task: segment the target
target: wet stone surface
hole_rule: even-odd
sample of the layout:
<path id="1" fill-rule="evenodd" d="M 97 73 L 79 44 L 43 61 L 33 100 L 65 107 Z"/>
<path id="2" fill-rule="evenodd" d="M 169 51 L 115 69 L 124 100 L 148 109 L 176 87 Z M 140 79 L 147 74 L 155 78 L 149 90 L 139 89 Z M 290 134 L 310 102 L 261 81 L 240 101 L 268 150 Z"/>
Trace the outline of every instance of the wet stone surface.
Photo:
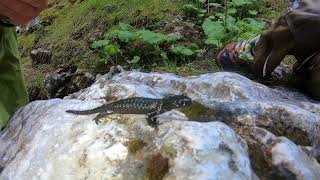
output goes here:
<path id="1" fill-rule="evenodd" d="M 282 88 L 270 88 L 264 85 L 254 82 L 238 74 L 224 72 L 207 74 L 199 76 L 181 77 L 171 74 L 131 72 L 121 70 L 97 77 L 96 82 L 89 87 L 60 100 L 36 101 L 19 110 L 12 119 L 8 127 L 0 135 L 0 165 L 3 169 L 0 178 L 16 179 L 22 177 L 40 179 L 45 177 L 49 179 L 54 177 L 67 178 L 97 178 L 142 179 L 156 174 L 164 179 L 258 179 L 315 179 L 320 176 L 320 165 L 314 157 L 318 149 L 319 125 L 320 103 L 312 100 L 301 93 Z M 161 114 L 158 118 L 161 124 L 157 130 L 148 126 L 144 115 L 115 115 L 111 118 L 105 118 L 104 125 L 96 126 L 92 120 L 96 115 L 86 115 L 80 116 L 64 113 L 68 109 L 90 109 L 113 101 L 130 97 L 136 97 L 161 98 L 168 94 L 186 94 L 195 102 L 189 107 Z M 151 157 L 161 159 L 162 163 L 158 164 L 161 171 L 153 171 L 157 165 L 149 162 Z M 133 139 L 137 139 L 139 143 L 133 143 Z"/>

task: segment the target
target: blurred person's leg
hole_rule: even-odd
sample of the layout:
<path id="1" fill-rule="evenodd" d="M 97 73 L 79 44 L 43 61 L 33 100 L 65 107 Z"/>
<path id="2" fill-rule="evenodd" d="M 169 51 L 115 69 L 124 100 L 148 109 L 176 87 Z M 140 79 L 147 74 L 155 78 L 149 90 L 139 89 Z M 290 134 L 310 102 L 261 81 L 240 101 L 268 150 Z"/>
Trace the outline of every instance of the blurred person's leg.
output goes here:
<path id="1" fill-rule="evenodd" d="M 15 27 L 6 27 L 0 26 L 0 93 L 1 91 L 0 100 L 0 129 L 6 126 L 11 115 L 20 107 L 24 105 L 28 102 L 28 96 L 25 84 L 19 59 L 17 43 L 17 36 L 15 31 Z"/>

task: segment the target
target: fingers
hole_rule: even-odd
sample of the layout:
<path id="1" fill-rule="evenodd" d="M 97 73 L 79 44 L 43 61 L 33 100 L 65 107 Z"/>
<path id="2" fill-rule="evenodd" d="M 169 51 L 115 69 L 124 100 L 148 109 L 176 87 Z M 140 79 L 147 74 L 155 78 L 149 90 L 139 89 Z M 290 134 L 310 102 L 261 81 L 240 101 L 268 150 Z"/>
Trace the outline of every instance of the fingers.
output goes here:
<path id="1" fill-rule="evenodd" d="M 274 69 L 279 65 L 286 55 L 291 54 L 292 51 L 295 45 L 294 39 L 285 19 L 281 16 L 275 24 L 274 24 L 267 30 L 263 33 L 255 48 L 256 53 L 254 58 L 255 62 L 255 72 L 258 77 L 264 78 L 270 76 Z"/>
<path id="2" fill-rule="evenodd" d="M 288 53 L 284 50 L 280 49 L 273 49 L 267 58 L 264 64 L 263 75 L 263 77 L 270 77 L 272 72 L 275 70 L 275 69 L 281 62 L 285 57 L 287 54 Z"/>
<path id="3" fill-rule="evenodd" d="M 262 78 L 264 75 L 263 70 L 264 72 L 264 65 L 266 60 L 270 53 L 272 49 L 272 44 L 270 39 L 271 35 L 271 32 L 268 30 L 261 34 L 260 38 L 255 47 L 255 51 L 254 62 L 255 62 L 254 67 L 254 71 L 257 77 L 258 77 Z"/>

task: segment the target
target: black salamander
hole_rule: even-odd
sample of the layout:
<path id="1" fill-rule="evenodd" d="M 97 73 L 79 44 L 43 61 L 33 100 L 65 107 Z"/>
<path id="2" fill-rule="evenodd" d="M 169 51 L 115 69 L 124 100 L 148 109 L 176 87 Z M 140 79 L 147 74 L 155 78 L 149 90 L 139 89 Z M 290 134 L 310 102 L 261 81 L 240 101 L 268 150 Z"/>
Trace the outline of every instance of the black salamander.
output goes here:
<path id="1" fill-rule="evenodd" d="M 99 113 L 94 119 L 97 125 L 100 123 L 100 119 L 108 115 L 113 114 L 144 114 L 147 116 L 146 119 L 149 125 L 153 127 L 157 127 L 159 123 L 156 118 L 156 116 L 165 112 L 190 105 L 192 101 L 188 96 L 182 95 L 169 95 L 161 99 L 157 99 L 138 97 L 134 97 L 113 102 L 93 109 L 81 111 L 73 110 L 67 110 L 66 112 L 75 114 L 79 115 L 83 115 Z"/>

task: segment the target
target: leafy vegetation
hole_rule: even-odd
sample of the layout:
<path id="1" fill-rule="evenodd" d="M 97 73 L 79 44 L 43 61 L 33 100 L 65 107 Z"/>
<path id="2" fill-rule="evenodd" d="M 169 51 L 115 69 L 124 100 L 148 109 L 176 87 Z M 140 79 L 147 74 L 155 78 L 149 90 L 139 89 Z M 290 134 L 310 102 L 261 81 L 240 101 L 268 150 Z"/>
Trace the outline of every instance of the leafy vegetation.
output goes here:
<path id="1" fill-rule="evenodd" d="M 194 51 L 188 48 L 182 46 L 176 45 L 178 46 L 172 46 L 171 48 L 171 52 L 177 55 L 184 56 L 192 56 L 196 53 Z"/>
<path id="2" fill-rule="evenodd" d="M 136 64 L 143 65 L 156 65 L 160 64 L 164 65 L 168 65 L 168 61 L 183 62 L 194 55 L 200 51 L 196 45 L 191 49 L 178 44 L 180 40 L 183 41 L 183 37 L 179 35 L 168 35 L 153 31 L 142 29 L 136 29 L 128 24 L 123 23 L 119 23 L 119 25 L 111 30 L 105 33 L 103 40 L 99 40 L 95 41 L 91 44 L 91 48 L 98 49 L 100 53 L 100 57 L 106 62 L 104 63 L 114 62 L 112 59 L 122 57 L 122 59 L 128 59 L 125 61 L 116 63 L 128 63 L 132 65 L 132 66 Z"/>
<path id="3" fill-rule="evenodd" d="M 217 45 L 215 46 L 220 47 L 222 46 L 222 42 L 221 41 L 225 36 L 224 31 L 224 27 L 222 22 L 220 21 L 212 21 L 209 19 L 207 19 L 202 25 L 202 27 L 207 37 L 207 38 L 205 41 L 206 44 L 213 45 Z"/>
<path id="4" fill-rule="evenodd" d="M 23 64 L 29 64 L 26 76 L 31 88 L 40 83 L 40 78 L 61 64 L 67 64 L 77 65 L 80 69 L 84 69 L 94 74 L 107 72 L 110 66 L 121 64 L 127 69 L 133 68 L 148 71 L 163 71 L 175 73 L 182 75 L 190 75 L 219 70 L 214 61 L 214 55 L 217 50 L 229 42 L 248 38 L 259 34 L 266 24 L 262 19 L 267 16 L 267 19 L 275 18 L 282 11 L 281 7 L 286 7 L 286 2 L 275 0 L 268 1 L 248 0 L 184 0 L 180 1 L 176 0 L 93 0 L 80 1 L 58 0 L 49 0 L 49 8 L 39 16 L 43 22 L 36 27 L 32 33 L 23 33 L 18 36 L 20 52 L 23 58 Z M 29 56 L 31 50 L 41 47 L 51 51 L 53 55 L 51 64 L 42 71 L 42 66 L 36 68 L 29 65 L 31 60 Z M 272 11 L 269 7 L 270 3 L 281 4 L 280 8 L 274 5 Z M 38 77 L 34 78 L 35 72 Z"/>
<path id="5" fill-rule="evenodd" d="M 255 0 L 226 0 L 222 2 L 207 3 L 207 1 L 199 0 L 197 1 L 192 1 L 193 3 L 184 6 L 185 14 L 188 16 L 198 17 L 198 21 L 202 24 L 202 28 L 206 36 L 205 44 L 220 48 L 225 44 L 232 41 L 237 41 L 252 37 L 260 34 L 265 27 L 266 23 L 262 21 L 251 18 L 255 16 L 259 13 L 255 8 L 262 5 L 266 2 Z"/>

